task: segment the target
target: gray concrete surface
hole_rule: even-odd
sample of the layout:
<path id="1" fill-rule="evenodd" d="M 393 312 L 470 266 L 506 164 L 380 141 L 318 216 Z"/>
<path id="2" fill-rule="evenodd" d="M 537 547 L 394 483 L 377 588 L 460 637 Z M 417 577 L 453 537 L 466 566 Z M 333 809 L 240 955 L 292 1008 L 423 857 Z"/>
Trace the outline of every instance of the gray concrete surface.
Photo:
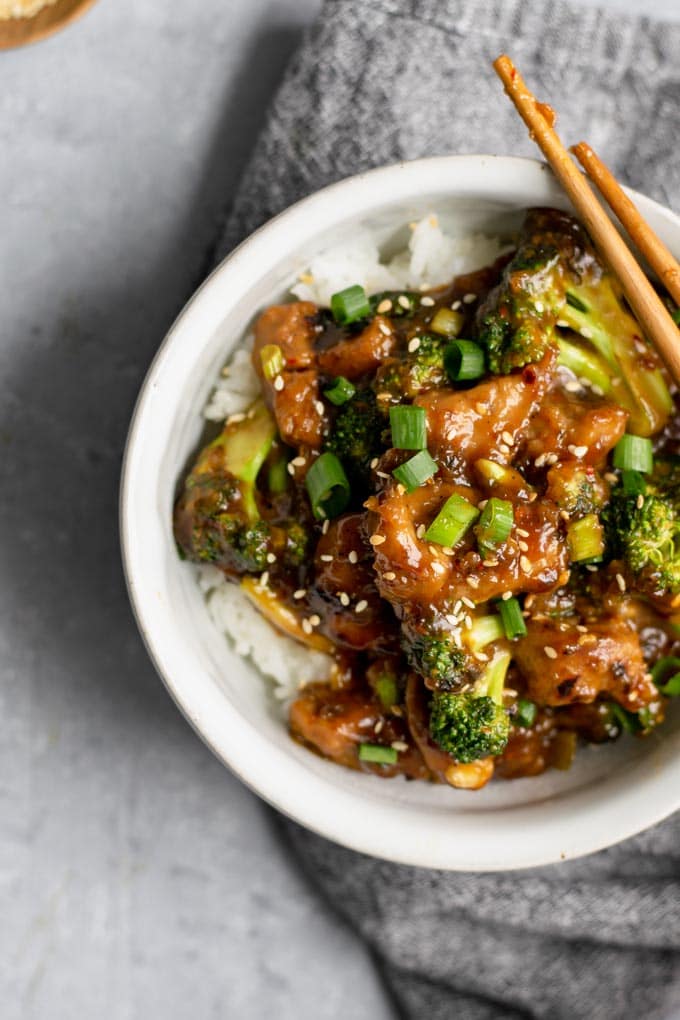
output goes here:
<path id="1" fill-rule="evenodd" d="M 130 616 L 119 567 L 116 510 L 119 463 L 126 427 L 138 386 L 157 344 L 203 270 L 205 249 L 242 168 L 270 94 L 318 0 L 182 0 L 102 0 L 80 23 L 46 43 L 0 56 L 0 379 L 0 707 L 0 1016 L 5 1020 L 241 1018 L 386 1020 L 392 1014 L 366 952 L 308 888 L 261 805 L 210 756 L 176 711 L 148 662 Z M 655 15 L 680 17 L 678 0 L 656 0 Z M 609 6 L 634 10 L 635 0 L 609 0 Z"/>

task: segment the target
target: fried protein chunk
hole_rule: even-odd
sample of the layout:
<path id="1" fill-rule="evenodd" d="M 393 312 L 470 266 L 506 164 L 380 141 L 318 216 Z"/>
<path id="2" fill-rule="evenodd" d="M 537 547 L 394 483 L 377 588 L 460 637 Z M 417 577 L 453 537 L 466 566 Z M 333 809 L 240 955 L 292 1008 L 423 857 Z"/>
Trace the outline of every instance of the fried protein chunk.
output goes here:
<path id="1" fill-rule="evenodd" d="M 382 363 L 390 356 L 396 345 L 396 335 L 390 320 L 383 316 L 377 315 L 363 331 L 355 337 L 339 341 L 320 353 L 318 357 L 319 368 L 323 374 L 330 377 L 342 376 L 354 381 L 364 375 L 375 372 Z"/>

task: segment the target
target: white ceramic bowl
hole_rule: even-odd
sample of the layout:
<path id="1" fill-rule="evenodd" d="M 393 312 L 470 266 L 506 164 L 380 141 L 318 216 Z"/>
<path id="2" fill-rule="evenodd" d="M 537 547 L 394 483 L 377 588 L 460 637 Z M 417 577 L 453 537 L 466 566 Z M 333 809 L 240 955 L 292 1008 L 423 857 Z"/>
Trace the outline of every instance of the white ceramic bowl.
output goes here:
<path id="1" fill-rule="evenodd" d="M 359 224 L 370 226 L 388 247 L 405 241 L 405 224 L 434 209 L 448 227 L 502 233 L 517 225 L 526 206 L 547 205 L 571 208 L 548 168 L 532 160 L 487 156 L 430 158 L 380 169 L 341 182 L 306 198 L 265 225 L 221 263 L 186 306 L 161 346 L 144 383 L 132 421 L 124 465 L 121 504 L 123 555 L 131 599 L 148 651 L 175 701 L 212 751 L 260 796 L 308 828 L 358 851 L 404 863 L 453 870 L 513 869 L 573 858 L 613 844 L 661 820 L 680 806 L 680 717 L 668 720 L 661 735 L 645 740 L 624 739 L 611 746 L 581 749 L 571 770 L 510 782 L 499 781 L 476 793 L 398 779 L 385 780 L 340 768 L 309 753 L 291 740 L 260 676 L 228 646 L 209 618 L 192 566 L 178 560 L 171 530 L 171 512 L 176 482 L 202 431 L 201 410 L 219 370 L 259 309 L 285 296 L 288 287 L 318 249 L 343 240 Z M 680 254 L 680 218 L 639 194 L 641 211 L 671 249 Z"/>

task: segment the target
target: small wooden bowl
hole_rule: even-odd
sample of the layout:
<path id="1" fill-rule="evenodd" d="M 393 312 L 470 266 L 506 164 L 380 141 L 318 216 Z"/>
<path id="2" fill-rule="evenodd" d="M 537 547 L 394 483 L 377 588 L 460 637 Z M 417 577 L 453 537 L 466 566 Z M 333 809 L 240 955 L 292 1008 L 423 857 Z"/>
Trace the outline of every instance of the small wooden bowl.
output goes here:
<path id="1" fill-rule="evenodd" d="M 96 0 L 58 0 L 53 4 L 44 8 L 32 17 L 7 19 L 0 21 L 0 50 L 18 47 L 41 40 L 61 29 L 81 15 L 93 4 Z"/>

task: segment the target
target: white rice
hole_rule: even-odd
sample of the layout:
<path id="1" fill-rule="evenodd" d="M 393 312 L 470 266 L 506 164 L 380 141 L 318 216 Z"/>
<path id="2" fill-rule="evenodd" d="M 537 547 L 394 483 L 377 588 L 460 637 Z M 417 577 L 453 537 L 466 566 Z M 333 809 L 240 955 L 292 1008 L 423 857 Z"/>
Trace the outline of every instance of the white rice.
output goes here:
<path id="1" fill-rule="evenodd" d="M 408 248 L 386 263 L 382 262 L 375 240 L 367 233 L 358 233 L 351 243 L 342 248 L 323 252 L 312 260 L 308 270 L 290 290 L 295 297 L 327 306 L 333 293 L 353 284 L 360 283 L 369 295 L 383 290 L 426 289 L 448 282 L 456 275 L 474 271 L 492 262 L 505 249 L 499 238 L 480 234 L 452 237 L 442 230 L 435 214 L 431 213 L 412 226 Z M 300 687 L 309 681 L 327 679 L 333 663 L 331 656 L 310 649 L 274 628 L 256 609 L 239 586 L 229 581 L 214 567 L 198 567 L 198 581 L 206 596 L 210 614 L 217 628 L 227 636 L 238 653 L 250 659 L 260 672 L 274 681 L 274 695 L 283 702 L 293 698 Z M 235 351 L 222 373 L 204 410 L 205 417 L 213 421 L 222 421 L 230 415 L 245 411 L 260 393 L 259 381 L 251 363 L 252 336 Z"/>

